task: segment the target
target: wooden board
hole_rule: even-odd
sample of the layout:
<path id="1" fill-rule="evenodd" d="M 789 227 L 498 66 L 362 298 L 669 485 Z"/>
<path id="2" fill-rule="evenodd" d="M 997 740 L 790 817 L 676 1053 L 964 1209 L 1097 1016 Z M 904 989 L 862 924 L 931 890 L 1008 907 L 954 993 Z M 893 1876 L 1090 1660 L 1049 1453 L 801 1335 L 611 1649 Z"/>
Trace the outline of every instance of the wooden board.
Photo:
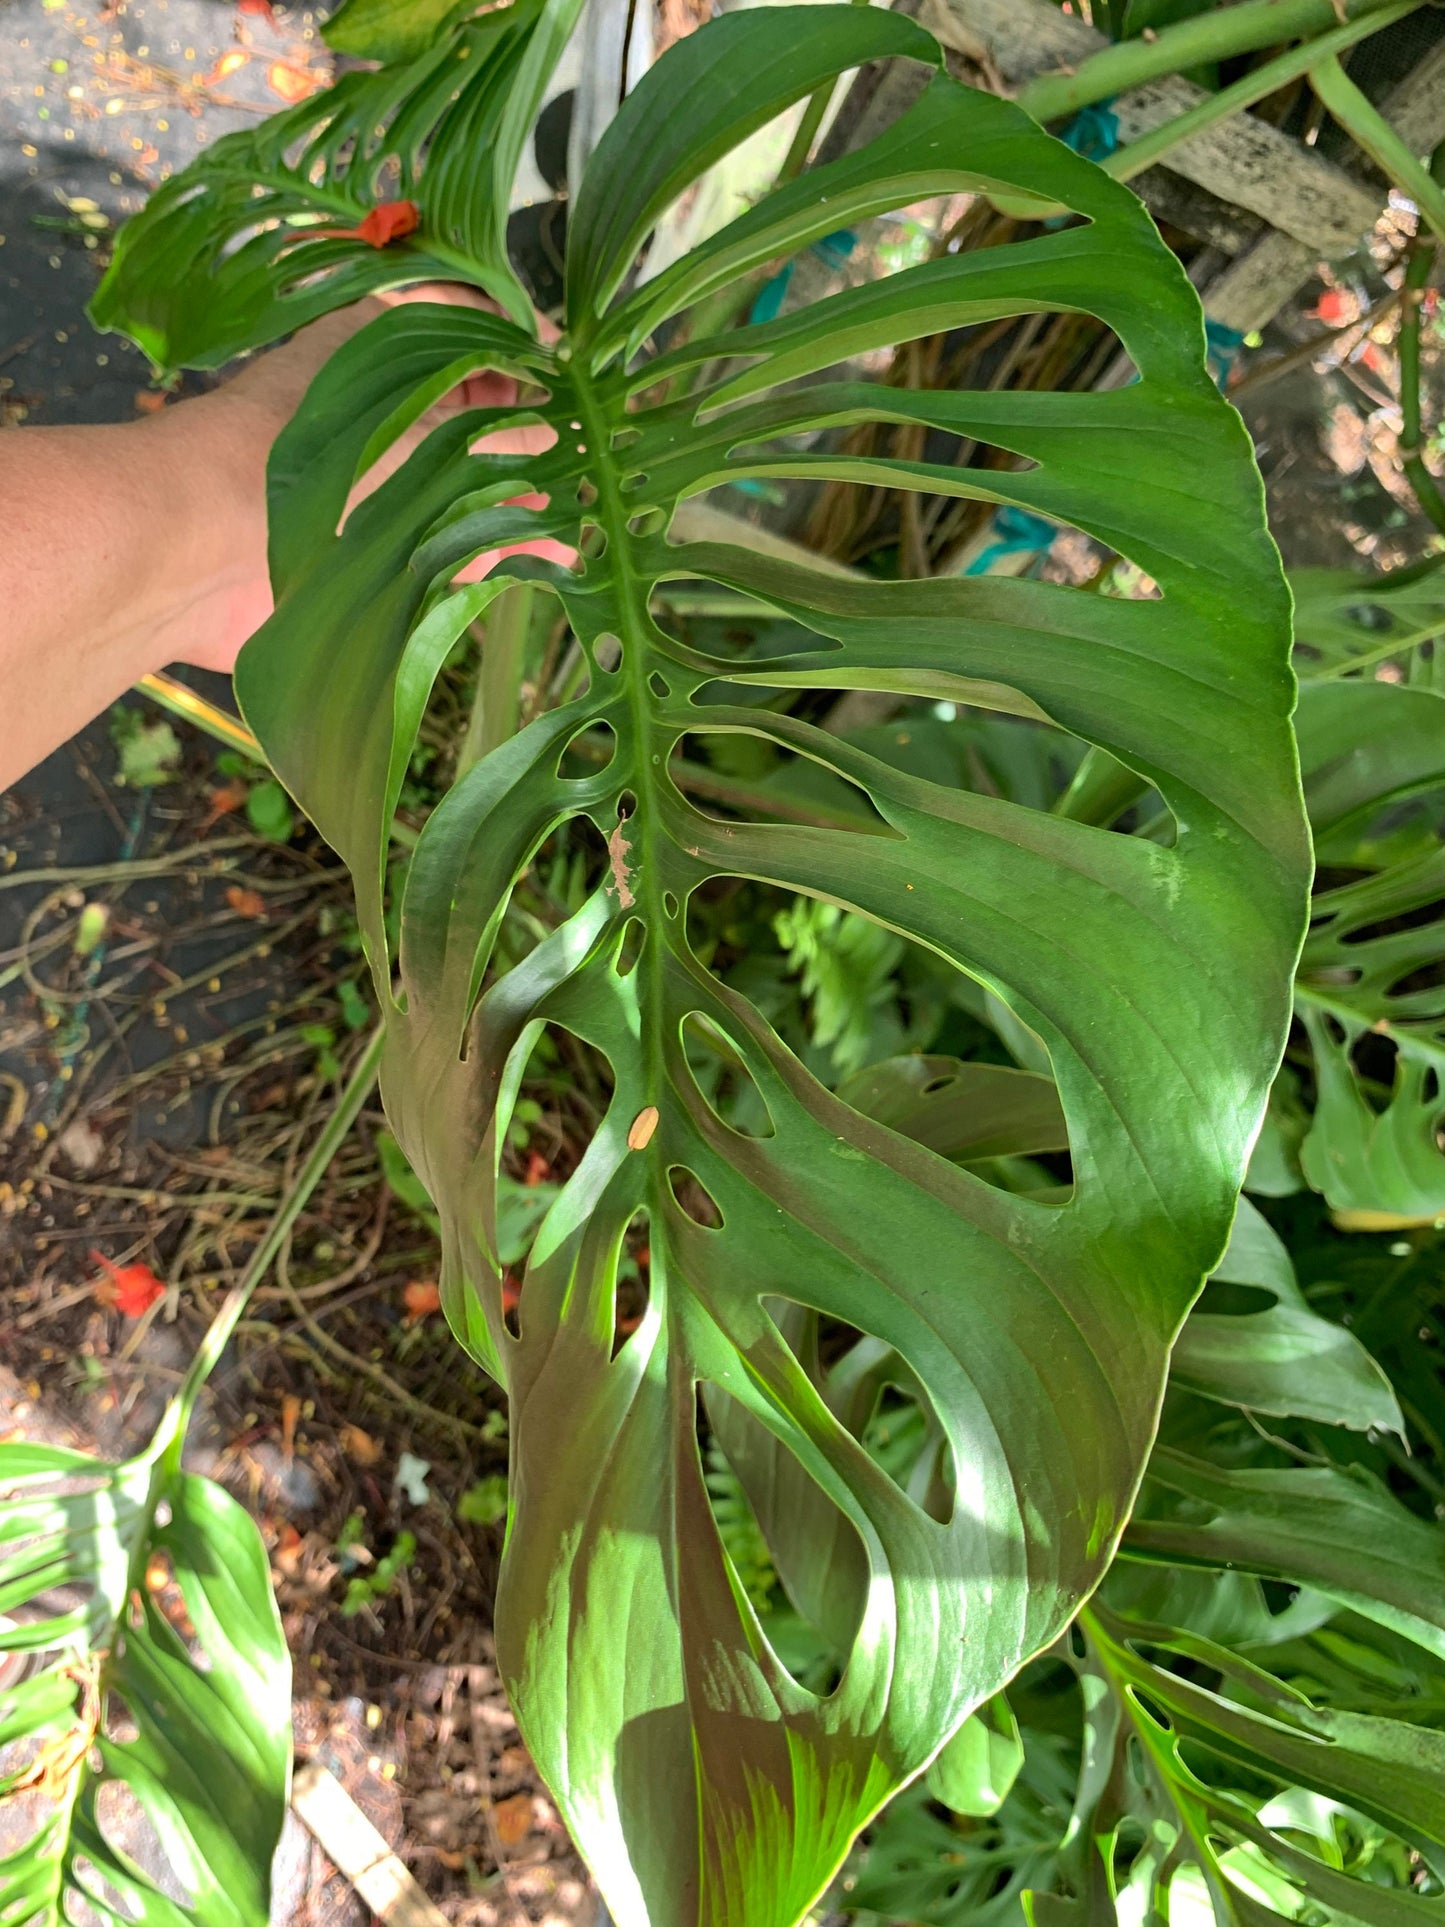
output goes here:
<path id="1" fill-rule="evenodd" d="M 1236 115 L 1175 149 L 1159 163 L 1236 207 L 1246 209 L 1323 257 L 1348 251 L 1373 224 L 1380 200 L 1366 185 L 1273 126 L 1251 115 Z M 1039 73 L 1075 66 L 1110 43 L 1085 22 L 1045 0 L 926 0 L 919 17 L 943 44 L 990 69 L 1011 93 Z M 1132 90 L 1112 102 L 1122 145 L 1175 118 L 1207 97 L 1202 90 L 1179 77 L 1167 77 Z"/>

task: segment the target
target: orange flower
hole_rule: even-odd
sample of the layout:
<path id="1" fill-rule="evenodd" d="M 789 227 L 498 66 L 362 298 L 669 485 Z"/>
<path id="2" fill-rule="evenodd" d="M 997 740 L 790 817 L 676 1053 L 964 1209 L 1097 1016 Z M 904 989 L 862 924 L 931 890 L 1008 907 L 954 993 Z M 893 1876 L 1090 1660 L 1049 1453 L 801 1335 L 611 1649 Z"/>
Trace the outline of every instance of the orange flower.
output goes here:
<path id="1" fill-rule="evenodd" d="M 323 229 L 312 230 L 312 234 L 319 237 L 362 240 L 372 247 L 380 249 L 416 231 L 420 224 L 420 211 L 414 201 L 405 199 L 374 206 L 358 226 L 346 230 Z"/>

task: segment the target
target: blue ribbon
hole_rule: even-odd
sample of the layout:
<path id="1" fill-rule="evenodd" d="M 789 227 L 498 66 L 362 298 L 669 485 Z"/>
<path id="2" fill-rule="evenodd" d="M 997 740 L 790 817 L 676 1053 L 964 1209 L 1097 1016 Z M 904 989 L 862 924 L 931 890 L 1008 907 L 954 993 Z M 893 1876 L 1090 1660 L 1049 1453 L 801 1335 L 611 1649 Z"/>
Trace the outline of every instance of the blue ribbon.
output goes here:
<path id="1" fill-rule="evenodd" d="M 1049 519 L 1012 505 L 1004 505 L 996 509 L 990 525 L 995 538 L 966 566 L 965 575 L 976 576 L 988 573 L 996 562 L 1008 554 L 1045 551 L 1050 547 L 1058 531 L 1058 525 Z"/>

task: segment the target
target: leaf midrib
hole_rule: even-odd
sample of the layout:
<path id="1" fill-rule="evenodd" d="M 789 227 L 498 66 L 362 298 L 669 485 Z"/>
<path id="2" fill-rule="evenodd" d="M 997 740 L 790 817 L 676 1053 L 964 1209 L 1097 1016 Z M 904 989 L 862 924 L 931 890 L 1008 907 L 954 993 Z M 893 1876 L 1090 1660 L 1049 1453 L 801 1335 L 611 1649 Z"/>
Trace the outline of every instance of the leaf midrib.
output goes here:
<path id="1" fill-rule="evenodd" d="M 651 654 L 648 626 L 651 583 L 636 570 L 629 514 L 610 447 L 614 425 L 579 356 L 570 371 L 597 492 L 595 517 L 607 540 L 606 556 L 618 591 L 618 612 L 622 659 L 618 672 L 625 678 L 635 749 L 630 785 L 637 804 L 627 823 L 633 834 L 627 841 L 629 878 L 645 934 L 638 963 L 640 1036 L 645 1097 L 661 1109 L 663 1050 L 659 1019 L 663 1004 L 661 932 L 665 923 L 653 855 L 660 803 L 649 748 L 652 717 L 647 679 Z M 657 1153 L 648 1146 L 649 1194 L 656 1190 Z M 651 1194 L 648 1207 L 654 1210 L 660 1199 Z M 625 910 L 619 899 L 617 917 Z"/>

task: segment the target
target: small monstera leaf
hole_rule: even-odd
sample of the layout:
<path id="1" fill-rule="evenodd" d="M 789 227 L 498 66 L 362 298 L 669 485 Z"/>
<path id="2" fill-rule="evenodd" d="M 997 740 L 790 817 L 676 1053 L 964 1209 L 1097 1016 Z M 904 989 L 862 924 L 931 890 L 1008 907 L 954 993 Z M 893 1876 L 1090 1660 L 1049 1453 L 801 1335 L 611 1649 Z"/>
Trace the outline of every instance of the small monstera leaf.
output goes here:
<path id="1" fill-rule="evenodd" d="M 285 1814 L 290 1774 L 290 1669 L 264 1548 L 250 1516 L 212 1481 L 180 1470 L 159 1436 L 145 1454 L 120 1466 L 42 1445 L 0 1444 L 0 1654 L 22 1657 L 19 1677 L 0 1691 L 0 1745 L 19 1766 L 0 1782 L 0 1797 L 32 1801 L 30 1837 L 0 1860 L 0 1915 L 9 1927 L 59 1927 L 87 1906 L 103 1919 L 152 1927 L 265 1927 L 269 1914 L 271 1864 Z M 149 1836 L 173 1877 L 160 1885 L 136 1855 Z"/>
<path id="2" fill-rule="evenodd" d="M 509 186 L 553 65 L 581 11 L 582 0 L 522 0 L 484 12 L 452 6 L 450 31 L 434 32 L 441 15 L 424 6 L 364 10 L 363 0 L 352 0 L 332 24 L 349 51 L 371 54 L 386 46 L 407 57 L 376 72 L 356 72 L 254 129 L 227 134 L 179 176 L 163 184 L 118 238 L 113 265 L 90 307 L 96 326 L 129 332 L 159 368 L 214 367 L 363 296 L 418 279 L 466 279 L 519 317 L 530 317 L 531 307 L 508 261 L 505 242 Z M 364 226 L 379 208 L 383 225 Z"/>
<path id="3" fill-rule="evenodd" d="M 1311 1917 L 1370 1927 L 1429 1927 L 1441 1919 L 1442 1903 L 1405 1892 L 1412 1858 L 1434 1859 L 1445 1844 L 1445 1738 L 1406 1720 L 1322 1703 L 1259 1662 L 1196 1634 L 1101 1605 L 1086 1611 L 1067 1653 L 1084 1689 L 1085 1741 L 1076 1808 L 1053 1872 L 1052 1891 L 1030 1895 L 1025 1912 L 1038 1927 L 1092 1927 L 1131 1919 L 1213 1918 L 1219 1927 L 1254 1927 Z M 1388 1887 L 1369 1871 L 1344 1865 L 1331 1816 L 1343 1805 L 1394 1837 L 1395 1859 Z"/>
<path id="4" fill-rule="evenodd" d="M 816 1900 L 860 1826 L 1072 1618 L 1111 1558 L 1149 1448 L 1173 1338 L 1220 1249 L 1283 1036 L 1308 863 L 1289 727 L 1288 604 L 1244 430 L 1206 375 L 1198 301 L 1138 202 L 1007 104 L 935 74 L 904 117 L 860 151 L 800 175 L 645 282 L 633 274 L 655 221 L 715 160 L 781 111 L 868 58 L 940 62 L 934 41 L 901 14 L 824 5 L 728 13 L 668 50 L 605 134 L 570 212 L 565 329 L 551 345 L 495 315 L 427 304 L 392 309 L 336 354 L 276 450 L 271 475 L 274 616 L 243 654 L 237 688 L 273 767 L 349 865 L 388 1037 L 382 1084 L 393 1131 L 441 1215 L 444 1307 L 458 1337 L 510 1393 L 513 1501 L 497 1602 L 498 1655 L 527 1740 L 621 1927 L 792 1927 Z M 1051 1061 L 1073 1165 L 1061 1196 L 1012 1195 L 828 1092 L 692 949 L 688 907 L 713 880 L 743 878 L 840 907 L 901 935 L 981 983 Z M 1125 553 L 1158 584 L 1158 599 L 1121 602 L 1028 580 L 863 581 L 725 543 L 668 540 L 682 500 L 746 477 L 981 495 L 1072 522 Z M 851 688 L 982 706 L 1099 747 L 1162 798 L 1170 833 L 1133 838 L 901 771 L 784 706 Z M 390 948 L 383 852 L 431 683 L 465 627 L 518 581 L 555 596 L 586 655 L 587 688 L 475 762 L 434 812 L 416 844 Z M 770 321 L 696 339 L 677 316 L 848 222 L 930 195 L 997 190 L 1071 208 L 1080 219 L 1018 245 L 938 258 Z M 762 1518 L 759 1441 L 826 1512 L 840 1583 L 817 1607 L 840 1658 L 832 1688 L 805 1688 L 772 1649 L 714 1528 L 698 1435 L 704 1411 Z M 1140 379 L 1102 393 L 908 392 L 853 375 L 844 364 L 937 331 L 1061 309 L 1095 315 L 1120 338 Z M 595 1135 L 539 1227 L 512 1313 L 499 1267 L 499 1161 L 527 1057 L 547 1025 L 604 1059 L 614 1089 Z M 686 736 L 749 735 L 821 767 L 859 803 L 835 828 L 710 813 L 672 780 Z M 548 837 L 590 822 L 602 873 L 586 905 L 503 970 L 491 958 L 512 891 Z M 660 621 L 659 588 L 681 577 L 740 593 L 803 631 L 796 650 L 762 660 L 690 647 Z M 519 398 L 442 425 L 337 528 L 355 478 L 447 386 L 485 367 L 513 375 Z M 939 1439 L 926 1491 L 905 1490 L 867 1450 L 861 1433 L 889 1384 L 916 1400 Z M 836 453 L 834 430 L 866 419 L 910 423 L 998 450 L 990 469 Z M 713 1050 L 751 1090 L 757 1135 L 727 1123 L 689 1066 L 691 1050 Z M 646 1215 L 651 1296 L 635 1329 L 615 1309 L 619 1263 L 636 1216 Z M 460 120 L 433 132 L 426 169 L 484 171 Z M 512 552 L 482 581 L 459 580 L 472 558 L 544 542 L 577 550 L 575 568 Z M 480 436 L 529 423 L 546 429 L 540 454 L 489 453 Z M 563 753 L 582 735 L 612 752 L 579 778 Z M 787 1512 L 769 1548 L 788 1573 Z"/>
<path id="5" fill-rule="evenodd" d="M 1299 725 L 1303 774 L 1319 862 L 1311 928 L 1298 971 L 1297 1004 L 1313 1050 L 1317 1088 L 1314 1118 L 1299 1152 L 1304 1175 L 1346 1222 L 1365 1227 L 1433 1219 L 1445 1213 L 1445 758 L 1445 698 L 1430 689 L 1364 680 L 1306 685 L 1301 694 Z"/>
<path id="6" fill-rule="evenodd" d="M 1373 1428 L 1404 1436 L 1404 1419 L 1388 1377 L 1356 1337 L 1340 1325 L 1312 1311 L 1299 1286 L 1286 1247 L 1257 1210 L 1242 1197 L 1227 1250 L 1180 1335 L 1171 1360 L 1171 1384 L 1219 1402 L 1264 1414 L 1297 1416 L 1367 1432 Z M 1245 1286 L 1275 1302 L 1226 1311 L 1219 1302 L 1226 1286 Z"/>

